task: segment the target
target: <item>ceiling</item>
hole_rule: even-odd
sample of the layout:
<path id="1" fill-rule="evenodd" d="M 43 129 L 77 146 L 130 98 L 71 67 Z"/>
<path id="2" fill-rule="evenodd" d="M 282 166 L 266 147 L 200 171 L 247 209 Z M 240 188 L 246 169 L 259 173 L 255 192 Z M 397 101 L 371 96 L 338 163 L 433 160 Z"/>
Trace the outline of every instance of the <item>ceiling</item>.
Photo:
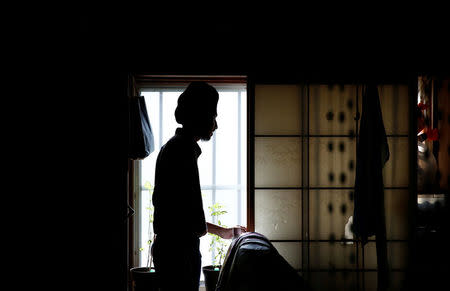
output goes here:
<path id="1" fill-rule="evenodd" d="M 447 58 L 444 47 L 438 46 L 434 49 L 420 42 L 418 36 L 428 30 L 427 39 L 439 38 L 439 34 L 435 35 L 430 27 L 407 23 L 396 22 L 394 17 L 386 18 L 360 14 L 346 14 L 340 15 L 328 13 L 318 14 L 318 18 L 308 17 L 307 11 L 283 9 L 266 10 L 265 13 L 244 11 L 239 8 L 209 12 L 192 9 L 188 12 L 159 9 L 118 11 L 109 14 L 91 13 L 84 16 L 85 24 L 83 36 L 87 41 L 86 52 L 104 59 L 108 65 L 114 64 L 128 70 L 167 73 L 250 73 L 273 77 L 293 77 L 330 78 L 362 76 L 375 77 L 384 76 L 388 78 L 423 72 L 445 72 Z"/>

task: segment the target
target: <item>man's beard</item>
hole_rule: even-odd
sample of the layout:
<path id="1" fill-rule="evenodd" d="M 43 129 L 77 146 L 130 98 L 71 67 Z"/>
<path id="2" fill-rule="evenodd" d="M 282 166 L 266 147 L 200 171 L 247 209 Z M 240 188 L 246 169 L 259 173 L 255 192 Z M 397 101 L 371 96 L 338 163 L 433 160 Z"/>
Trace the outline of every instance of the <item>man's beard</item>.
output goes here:
<path id="1" fill-rule="evenodd" d="M 211 139 L 213 135 L 212 133 L 210 136 L 209 132 L 208 134 L 200 137 L 201 140 L 203 141 L 207 141 L 211 140 Z"/>
<path id="2" fill-rule="evenodd" d="M 215 132 L 210 130 L 212 129 L 205 129 L 200 135 L 200 139 L 203 141 L 207 141 L 211 140 L 212 137 L 214 133 Z"/>
<path id="3" fill-rule="evenodd" d="M 211 137 L 201 137 L 201 139 L 200 137 L 201 141 L 207 142 L 207 141 L 211 140 Z"/>

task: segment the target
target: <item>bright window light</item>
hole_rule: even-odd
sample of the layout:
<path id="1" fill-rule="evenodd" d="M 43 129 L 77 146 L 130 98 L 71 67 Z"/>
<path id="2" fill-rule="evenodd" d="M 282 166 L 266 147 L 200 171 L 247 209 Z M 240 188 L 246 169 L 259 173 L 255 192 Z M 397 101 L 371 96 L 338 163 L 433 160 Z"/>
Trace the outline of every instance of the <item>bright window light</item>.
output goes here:
<path id="1" fill-rule="evenodd" d="M 246 89 L 244 85 L 230 86 L 224 87 L 215 86 L 219 93 L 218 112 L 217 122 L 218 127 L 210 141 L 198 143 L 202 150 L 198 163 L 205 216 L 208 222 L 217 223 L 209 214 L 208 206 L 218 203 L 222 205 L 228 214 L 221 216 L 221 223 L 227 226 L 246 225 L 247 207 L 247 102 Z M 138 210 L 137 217 L 139 221 L 136 236 L 137 242 L 139 266 L 148 266 L 148 260 L 149 240 L 153 240 L 153 231 L 151 223 L 151 215 L 152 211 L 151 194 L 153 190 L 156 160 L 160 149 L 175 133 L 175 129 L 182 126 L 176 123 L 174 115 L 178 97 L 183 91 L 185 87 L 175 88 L 154 87 L 143 89 L 140 94 L 145 97 L 148 114 L 155 140 L 155 151 L 145 159 L 137 163 L 137 171 L 140 178 L 137 199 Z M 211 265 L 213 261 L 214 252 L 210 252 L 210 235 L 205 235 L 201 239 L 202 266 Z M 180 243 L 184 239 L 180 237 Z"/>

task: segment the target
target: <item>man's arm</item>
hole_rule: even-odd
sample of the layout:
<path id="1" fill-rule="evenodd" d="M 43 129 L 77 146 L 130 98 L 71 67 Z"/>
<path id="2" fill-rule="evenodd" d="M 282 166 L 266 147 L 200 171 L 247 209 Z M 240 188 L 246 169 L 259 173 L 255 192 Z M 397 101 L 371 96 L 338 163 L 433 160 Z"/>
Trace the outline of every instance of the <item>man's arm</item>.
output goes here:
<path id="1" fill-rule="evenodd" d="M 230 239 L 236 236 L 236 237 L 245 232 L 246 232 L 246 228 L 242 226 L 238 226 L 230 228 L 221 227 L 221 226 L 207 222 L 207 232 L 213 234 L 217 235 L 224 239 Z"/>

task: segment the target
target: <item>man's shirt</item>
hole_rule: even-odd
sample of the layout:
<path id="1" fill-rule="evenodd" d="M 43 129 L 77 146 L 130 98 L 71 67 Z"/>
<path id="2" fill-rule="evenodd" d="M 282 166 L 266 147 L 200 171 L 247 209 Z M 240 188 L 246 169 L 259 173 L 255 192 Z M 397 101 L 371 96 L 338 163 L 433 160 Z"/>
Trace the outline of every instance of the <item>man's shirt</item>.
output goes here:
<path id="1" fill-rule="evenodd" d="M 201 153 L 201 150 L 196 141 L 190 136 L 186 134 L 182 128 L 178 128 L 174 137 L 171 138 L 161 149 L 156 162 L 155 179 L 155 187 L 153 195 L 154 215 L 154 220 L 153 224 L 155 233 L 159 235 L 172 236 L 177 236 L 182 235 L 199 237 L 205 233 L 207 229 L 203 208 L 198 169 L 197 160 Z"/>

